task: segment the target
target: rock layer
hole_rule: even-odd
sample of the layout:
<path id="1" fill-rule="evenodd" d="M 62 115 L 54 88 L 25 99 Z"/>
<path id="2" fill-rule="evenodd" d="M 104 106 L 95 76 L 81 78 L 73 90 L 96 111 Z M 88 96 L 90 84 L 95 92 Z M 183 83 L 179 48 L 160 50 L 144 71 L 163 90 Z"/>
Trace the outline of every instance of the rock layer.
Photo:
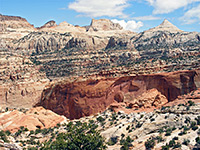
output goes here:
<path id="1" fill-rule="evenodd" d="M 51 110 L 57 113 L 65 116 L 71 119 L 79 118 L 85 116 L 91 115 L 105 110 L 110 104 L 116 101 L 120 102 L 133 103 L 140 103 L 145 96 L 143 93 L 147 93 L 152 92 L 151 89 L 155 89 L 162 94 L 156 94 L 153 100 L 147 96 L 144 105 L 138 105 L 138 107 L 163 106 L 167 101 L 169 102 L 174 100 L 180 95 L 188 93 L 195 89 L 200 87 L 200 70 L 194 70 L 192 71 L 183 71 L 168 73 L 163 73 L 150 75 L 146 75 L 130 76 L 118 78 L 108 79 L 91 80 L 83 81 L 76 81 L 72 83 L 63 81 L 64 82 L 54 84 L 49 87 L 43 91 L 42 98 L 40 104 L 46 108 Z"/>

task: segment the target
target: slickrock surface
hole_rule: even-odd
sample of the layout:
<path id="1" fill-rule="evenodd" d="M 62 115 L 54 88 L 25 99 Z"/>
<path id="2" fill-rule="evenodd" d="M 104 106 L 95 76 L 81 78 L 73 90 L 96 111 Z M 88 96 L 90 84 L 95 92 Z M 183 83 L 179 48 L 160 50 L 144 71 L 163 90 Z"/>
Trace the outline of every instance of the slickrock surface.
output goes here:
<path id="1" fill-rule="evenodd" d="M 152 106 L 158 107 L 163 105 L 167 102 L 173 101 L 180 95 L 186 94 L 200 87 L 200 74 L 199 70 L 194 70 L 192 71 L 181 71 L 169 73 L 164 73 L 149 75 L 141 75 L 117 78 L 105 79 L 94 80 L 78 81 L 71 82 L 67 81 L 62 81 L 51 85 L 43 91 L 41 102 L 39 104 L 46 108 L 51 110 L 61 115 L 64 115 L 68 118 L 73 119 L 94 114 L 100 112 L 104 111 L 110 104 L 116 101 L 119 102 L 125 102 L 129 106 L 133 108 L 148 108 Z"/>
<path id="2" fill-rule="evenodd" d="M 47 110 L 41 107 L 37 107 L 29 110 L 24 113 L 17 110 L 16 110 L 9 112 L 4 113 L 0 113 L 0 129 L 3 130 L 9 130 L 12 132 L 16 132 L 22 126 L 23 126 L 29 130 L 35 130 L 39 128 L 40 129 L 53 127 L 57 125 L 59 123 L 65 120 L 64 119 L 62 116 L 60 116 L 49 110 Z"/>

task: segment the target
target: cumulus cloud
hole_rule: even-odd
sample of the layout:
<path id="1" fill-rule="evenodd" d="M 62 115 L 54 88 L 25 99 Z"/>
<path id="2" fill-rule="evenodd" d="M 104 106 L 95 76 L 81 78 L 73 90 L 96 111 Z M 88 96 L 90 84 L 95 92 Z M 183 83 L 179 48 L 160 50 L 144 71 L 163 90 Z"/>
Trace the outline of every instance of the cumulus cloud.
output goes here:
<path id="1" fill-rule="evenodd" d="M 186 12 L 183 17 L 179 18 L 183 21 L 185 22 L 183 23 L 190 24 L 191 24 L 198 21 L 200 22 L 200 3 L 198 6 L 191 9 Z"/>
<path id="2" fill-rule="evenodd" d="M 161 14 L 173 12 L 173 11 L 182 7 L 184 7 L 192 3 L 196 2 L 200 2 L 200 0 L 146 0 L 149 4 L 153 6 L 154 8 L 153 14 Z"/>
<path id="3" fill-rule="evenodd" d="M 133 17 L 133 19 L 137 20 L 141 20 L 145 21 L 150 20 L 160 20 L 162 18 L 150 15 L 149 16 L 145 16 Z"/>
<path id="4" fill-rule="evenodd" d="M 121 20 L 113 19 L 114 20 L 110 20 L 114 23 L 118 23 L 126 30 L 134 31 L 135 32 L 139 31 L 139 30 L 143 25 L 144 24 L 140 21 L 136 22 L 137 21 L 131 20 L 126 22 L 125 20 Z"/>
<path id="5" fill-rule="evenodd" d="M 128 4 L 127 2 L 128 0 L 93 0 L 75 0 L 75 1 L 69 4 L 68 8 L 77 11 L 75 12 L 81 13 L 87 16 L 92 17 L 108 16 L 111 17 L 126 17 L 126 16 L 123 12 L 123 11 L 127 6 L 128 8 Z"/>

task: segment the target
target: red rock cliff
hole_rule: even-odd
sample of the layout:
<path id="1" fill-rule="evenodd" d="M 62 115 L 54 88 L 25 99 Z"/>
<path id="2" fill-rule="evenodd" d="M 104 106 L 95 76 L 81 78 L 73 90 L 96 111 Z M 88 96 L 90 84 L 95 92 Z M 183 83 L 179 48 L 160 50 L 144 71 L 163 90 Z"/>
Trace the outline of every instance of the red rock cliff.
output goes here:
<path id="1" fill-rule="evenodd" d="M 111 79 L 91 80 L 75 82 L 63 82 L 51 85 L 51 86 L 43 91 L 42 98 L 40 104 L 46 108 L 50 109 L 59 114 L 65 115 L 67 117 L 71 119 L 79 118 L 85 116 L 97 113 L 105 110 L 109 105 L 115 101 L 122 102 L 129 102 L 134 101 L 144 93 L 149 91 L 151 89 L 156 89 L 170 101 L 174 100 L 180 95 L 185 94 L 200 87 L 200 70 L 194 70 L 192 71 L 181 71 L 169 73 L 164 73 L 148 75 L 129 76 L 125 77 Z"/>

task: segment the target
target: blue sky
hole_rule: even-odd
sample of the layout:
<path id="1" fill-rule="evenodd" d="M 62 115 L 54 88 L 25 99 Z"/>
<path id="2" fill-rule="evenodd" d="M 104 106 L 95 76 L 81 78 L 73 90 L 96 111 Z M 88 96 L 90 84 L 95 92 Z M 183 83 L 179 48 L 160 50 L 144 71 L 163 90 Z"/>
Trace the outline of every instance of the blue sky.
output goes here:
<path id="1" fill-rule="evenodd" d="M 92 18 L 96 19 L 105 18 L 110 19 L 121 24 L 125 28 L 134 31 L 138 32 L 143 31 L 156 26 L 160 24 L 165 19 L 167 19 L 175 25 L 182 30 L 189 31 L 195 31 L 200 32 L 200 0 L 0 0 L 0 13 L 4 15 L 8 15 L 19 16 L 26 18 L 30 23 L 37 27 L 41 26 L 50 20 L 55 20 L 58 24 L 61 22 L 66 21 L 71 24 L 76 25 L 85 26 L 90 24 Z"/>

